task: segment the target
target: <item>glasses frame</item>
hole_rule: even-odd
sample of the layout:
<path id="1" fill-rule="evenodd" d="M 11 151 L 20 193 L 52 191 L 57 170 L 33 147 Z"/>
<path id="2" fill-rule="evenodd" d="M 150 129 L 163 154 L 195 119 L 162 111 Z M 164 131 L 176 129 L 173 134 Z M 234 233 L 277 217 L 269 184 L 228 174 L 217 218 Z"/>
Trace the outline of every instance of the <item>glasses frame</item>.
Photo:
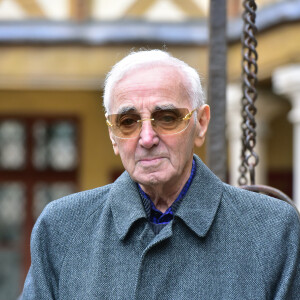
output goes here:
<path id="1" fill-rule="evenodd" d="M 180 120 L 185 121 L 186 121 L 191 119 L 192 115 L 197 109 L 198 108 L 195 108 L 187 114 Z M 154 131 L 159 135 L 173 135 L 178 134 L 186 130 L 189 124 L 189 122 L 188 122 L 186 127 L 183 129 L 177 132 L 168 134 L 162 134 L 158 133 L 152 125 L 151 123 L 151 125 Z M 142 126 L 140 126 L 140 129 L 139 134 L 133 137 L 120 137 L 116 135 L 112 132 L 112 134 L 116 137 L 120 139 L 133 139 L 138 137 L 141 131 Z M 153 118 L 144 118 L 146 119 L 141 119 L 136 121 L 137 123 L 141 123 L 145 121 L 155 121 L 155 119 Z M 113 125 L 106 117 L 106 124 L 111 128 L 117 125 Z"/>

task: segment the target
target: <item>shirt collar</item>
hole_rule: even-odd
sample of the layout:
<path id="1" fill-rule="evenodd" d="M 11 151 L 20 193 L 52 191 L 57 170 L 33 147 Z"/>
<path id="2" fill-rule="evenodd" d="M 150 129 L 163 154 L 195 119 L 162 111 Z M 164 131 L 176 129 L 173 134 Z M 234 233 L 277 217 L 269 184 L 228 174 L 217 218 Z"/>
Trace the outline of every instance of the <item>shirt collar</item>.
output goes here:
<path id="1" fill-rule="evenodd" d="M 196 173 L 190 187 L 187 192 L 185 198 L 174 215 L 184 221 L 188 227 L 192 230 L 199 236 L 205 236 L 209 229 L 213 221 L 219 205 L 223 191 L 223 184 L 205 165 L 198 156 L 194 155 L 194 159 L 196 163 Z M 147 219 L 146 215 L 139 193 L 136 183 L 130 177 L 126 170 L 112 185 L 109 193 L 108 200 L 111 206 L 115 226 L 120 239 L 124 239 L 132 226 L 136 221 L 142 218 Z"/>

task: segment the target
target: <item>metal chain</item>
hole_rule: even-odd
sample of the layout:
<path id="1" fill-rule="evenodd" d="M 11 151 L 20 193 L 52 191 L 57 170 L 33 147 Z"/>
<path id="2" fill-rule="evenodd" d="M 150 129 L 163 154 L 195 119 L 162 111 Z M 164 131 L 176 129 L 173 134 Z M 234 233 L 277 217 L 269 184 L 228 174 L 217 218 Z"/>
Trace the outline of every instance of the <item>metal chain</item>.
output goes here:
<path id="1" fill-rule="evenodd" d="M 242 138 L 241 164 L 239 168 L 240 176 L 238 181 L 239 185 L 246 185 L 248 181 L 247 176 L 247 171 L 249 171 L 251 185 L 255 184 L 255 168 L 257 165 L 259 160 L 257 155 L 254 150 L 256 143 L 256 128 L 255 115 L 257 110 L 254 104 L 257 98 L 257 92 L 256 88 L 257 80 L 257 60 L 258 56 L 256 51 L 257 43 L 255 36 L 257 29 L 255 25 L 256 13 L 257 6 L 254 0 L 243 0 L 243 8 L 244 6 L 243 18 L 244 24 L 242 38 L 242 88 L 243 92 L 242 101 L 242 124 L 241 126 L 243 135 Z"/>

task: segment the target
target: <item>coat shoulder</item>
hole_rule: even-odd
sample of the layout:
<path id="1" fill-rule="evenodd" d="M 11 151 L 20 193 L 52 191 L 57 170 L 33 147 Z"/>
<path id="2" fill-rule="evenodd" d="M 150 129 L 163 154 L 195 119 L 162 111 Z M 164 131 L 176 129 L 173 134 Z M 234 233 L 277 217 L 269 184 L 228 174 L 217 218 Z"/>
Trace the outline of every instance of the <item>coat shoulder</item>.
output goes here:
<path id="1" fill-rule="evenodd" d="M 107 185 L 102 187 L 101 187 L 90 190 L 84 191 L 69 195 L 49 203 L 41 214 L 41 218 L 47 218 L 48 216 L 60 218 L 65 219 L 72 217 L 72 219 L 76 218 L 84 218 L 91 214 L 105 204 L 112 185 Z"/>
<path id="2" fill-rule="evenodd" d="M 55 252 L 65 252 L 74 235 L 92 215 L 101 215 L 107 202 L 108 196 L 111 189 L 111 184 L 103 187 L 98 188 L 73 194 L 51 202 L 48 204 L 39 217 L 33 229 L 32 234 L 31 243 L 32 249 L 39 251 L 39 244 L 42 240 L 51 249 L 52 247 L 56 248 Z"/>
<path id="3" fill-rule="evenodd" d="M 257 226 L 262 225 L 264 228 L 275 225 L 279 227 L 286 226 L 291 223 L 300 229 L 300 223 L 298 215 L 294 207 L 285 201 L 261 194 L 224 184 L 223 203 L 224 207 L 230 207 L 231 211 L 233 212 L 232 217 L 234 216 L 242 220 L 243 223 L 248 224 L 254 224 Z"/>

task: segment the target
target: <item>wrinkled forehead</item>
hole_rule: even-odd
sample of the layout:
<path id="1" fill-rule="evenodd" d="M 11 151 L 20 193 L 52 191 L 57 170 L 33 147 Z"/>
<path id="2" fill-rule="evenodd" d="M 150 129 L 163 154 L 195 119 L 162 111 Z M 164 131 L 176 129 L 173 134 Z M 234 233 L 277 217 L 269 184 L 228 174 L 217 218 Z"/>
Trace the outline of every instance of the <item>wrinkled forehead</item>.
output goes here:
<path id="1" fill-rule="evenodd" d="M 174 66 L 154 66 L 152 67 L 147 67 L 135 69 L 129 72 L 120 80 L 116 84 L 113 90 L 110 106 L 110 112 L 115 113 L 118 111 L 126 109 L 130 107 L 134 107 L 138 110 L 142 108 L 146 108 L 153 111 L 153 107 L 160 106 L 186 107 L 191 105 L 191 101 L 187 91 L 184 76 Z"/>

